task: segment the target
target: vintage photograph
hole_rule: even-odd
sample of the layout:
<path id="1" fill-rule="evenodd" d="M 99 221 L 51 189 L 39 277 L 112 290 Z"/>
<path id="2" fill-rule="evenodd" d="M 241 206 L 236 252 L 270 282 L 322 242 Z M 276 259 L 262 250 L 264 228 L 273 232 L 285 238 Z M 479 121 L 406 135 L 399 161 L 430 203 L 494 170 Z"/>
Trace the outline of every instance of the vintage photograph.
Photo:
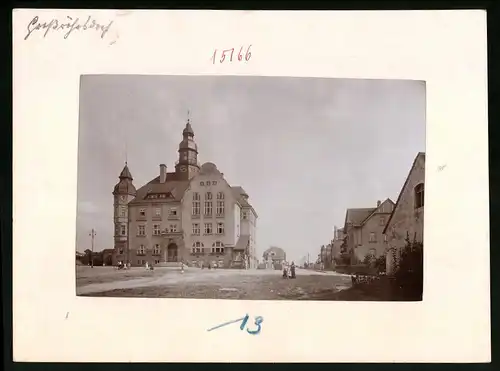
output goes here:
<path id="1" fill-rule="evenodd" d="M 423 294 L 423 249 L 425 156 L 426 86 L 425 81 L 292 77 L 111 75 L 84 75 L 80 78 L 76 242 L 76 294 L 81 296 L 272 300 L 390 301 L 420 301 Z"/>

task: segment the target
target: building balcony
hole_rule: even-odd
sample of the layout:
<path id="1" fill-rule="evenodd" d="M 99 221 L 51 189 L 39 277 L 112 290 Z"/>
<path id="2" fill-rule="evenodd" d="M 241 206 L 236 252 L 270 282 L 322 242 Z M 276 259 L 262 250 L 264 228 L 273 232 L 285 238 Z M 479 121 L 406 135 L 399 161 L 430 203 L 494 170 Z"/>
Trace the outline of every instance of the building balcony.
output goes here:
<path id="1" fill-rule="evenodd" d="M 170 220 L 179 220 L 180 218 L 180 216 L 178 215 L 168 215 L 167 219 Z"/>
<path id="2" fill-rule="evenodd" d="M 204 218 L 213 218 L 214 215 L 212 214 L 204 214 Z"/>

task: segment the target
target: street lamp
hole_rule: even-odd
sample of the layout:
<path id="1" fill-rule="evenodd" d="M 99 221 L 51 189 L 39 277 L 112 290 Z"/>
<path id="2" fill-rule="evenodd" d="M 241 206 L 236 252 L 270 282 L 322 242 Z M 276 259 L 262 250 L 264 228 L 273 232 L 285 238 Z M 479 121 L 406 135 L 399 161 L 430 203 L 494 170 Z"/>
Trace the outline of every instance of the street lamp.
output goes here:
<path id="1" fill-rule="evenodd" d="M 94 244 L 94 239 L 96 235 L 95 231 L 92 227 L 92 230 L 90 234 L 89 232 L 89 236 L 91 236 L 92 245 L 91 254 L 91 268 L 95 267 L 94 266 L 93 262 Z"/>

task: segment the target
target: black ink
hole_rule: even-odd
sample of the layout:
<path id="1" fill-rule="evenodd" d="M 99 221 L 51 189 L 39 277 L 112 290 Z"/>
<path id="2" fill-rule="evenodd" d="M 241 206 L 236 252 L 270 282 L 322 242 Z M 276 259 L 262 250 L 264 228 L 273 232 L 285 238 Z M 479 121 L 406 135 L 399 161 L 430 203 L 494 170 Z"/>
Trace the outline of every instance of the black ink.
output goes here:
<path id="1" fill-rule="evenodd" d="M 39 17 L 35 16 L 29 23 L 27 26 L 27 33 L 24 38 L 26 41 L 34 31 L 45 30 L 42 37 L 46 37 L 50 30 L 60 31 L 63 30 L 68 30 L 64 34 L 63 38 L 66 39 L 75 31 L 85 31 L 89 29 L 93 29 L 100 32 L 100 37 L 102 40 L 108 32 L 114 21 L 110 21 L 107 25 L 99 23 L 89 15 L 83 24 L 77 16 L 74 20 L 71 16 L 66 17 L 68 21 L 66 22 L 53 19 L 48 22 L 40 22 Z"/>
<path id="2" fill-rule="evenodd" d="M 25 41 L 29 37 L 34 30 L 35 29 L 30 29 L 30 26 L 38 24 L 37 23 L 39 18 L 37 17 L 39 16 L 35 16 L 30 22 L 27 27 L 28 32 L 24 39 Z"/>

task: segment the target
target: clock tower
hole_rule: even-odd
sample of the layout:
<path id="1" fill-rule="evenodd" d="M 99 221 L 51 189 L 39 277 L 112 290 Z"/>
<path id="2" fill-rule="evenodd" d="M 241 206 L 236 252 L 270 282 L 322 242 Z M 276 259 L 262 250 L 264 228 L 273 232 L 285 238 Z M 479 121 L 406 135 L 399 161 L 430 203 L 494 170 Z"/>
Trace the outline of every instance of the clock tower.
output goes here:
<path id="1" fill-rule="evenodd" d="M 127 162 L 119 176 L 119 182 L 115 185 L 113 193 L 114 201 L 114 241 L 113 264 L 115 266 L 117 261 L 128 262 L 128 256 L 129 218 L 128 204 L 136 195 L 136 189 L 133 184 L 133 179 L 128 167 Z"/>
<path id="2" fill-rule="evenodd" d="M 197 145 L 194 140 L 194 132 L 188 119 L 186 126 L 183 131 L 183 140 L 180 142 L 178 151 L 179 157 L 175 167 L 177 175 L 177 179 L 182 180 L 188 180 L 190 179 L 199 172 L 199 167 L 197 155 L 198 155 Z"/>

